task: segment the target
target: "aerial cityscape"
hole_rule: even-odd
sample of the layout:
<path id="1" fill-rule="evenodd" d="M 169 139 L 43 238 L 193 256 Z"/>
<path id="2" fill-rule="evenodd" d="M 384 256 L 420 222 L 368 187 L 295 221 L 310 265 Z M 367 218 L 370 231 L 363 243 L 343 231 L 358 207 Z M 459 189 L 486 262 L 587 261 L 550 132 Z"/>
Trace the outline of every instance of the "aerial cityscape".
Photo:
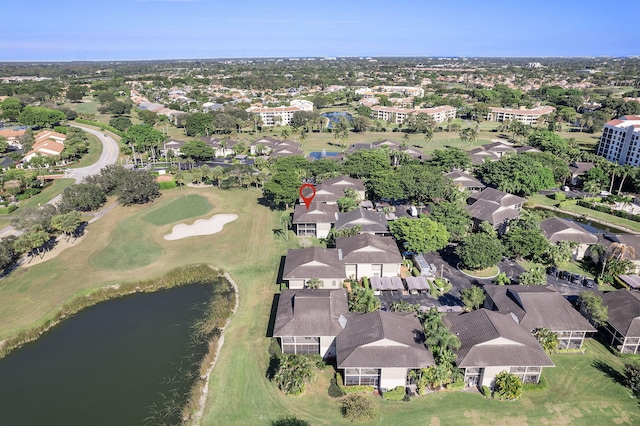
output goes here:
<path id="1" fill-rule="evenodd" d="M 376 5 L 360 2 L 226 4 L 204 0 L 117 0 L 95 4 L 9 1 L 2 11 L 30 20 L 6 19 L 0 53 L 0 425 L 257 425 L 286 426 L 359 424 L 435 425 L 544 424 L 581 425 L 640 424 L 640 29 L 625 22 L 602 31 L 603 13 L 612 6 L 593 2 L 408 2 Z M 637 16 L 640 4 L 624 0 L 614 6 L 626 16 Z"/>

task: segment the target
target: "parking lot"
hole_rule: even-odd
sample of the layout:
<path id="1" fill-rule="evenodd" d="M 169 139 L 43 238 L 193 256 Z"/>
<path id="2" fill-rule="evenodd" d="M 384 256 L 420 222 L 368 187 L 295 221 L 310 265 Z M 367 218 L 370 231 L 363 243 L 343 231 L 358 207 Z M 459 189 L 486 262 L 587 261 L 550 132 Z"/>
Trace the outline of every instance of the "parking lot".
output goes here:
<path id="1" fill-rule="evenodd" d="M 438 277 L 441 272 L 443 277 L 449 280 L 453 287 L 450 292 L 436 299 L 427 293 L 415 294 L 404 294 L 399 291 L 383 291 L 379 297 L 381 301 L 383 309 L 388 309 L 393 302 L 402 301 L 412 304 L 418 304 L 424 310 L 435 307 L 444 312 L 451 311 L 460 311 L 463 305 L 460 299 L 460 290 L 476 285 L 492 284 L 493 279 L 484 279 L 469 277 L 458 270 L 457 265 L 459 261 L 454 252 L 455 247 L 449 246 L 438 252 L 427 253 L 423 255 L 427 263 L 436 267 Z M 547 283 L 570 300 L 575 300 L 578 295 L 584 291 L 592 291 L 597 290 L 597 286 L 589 287 L 583 284 L 583 277 L 577 278 L 571 275 L 553 273 L 547 275 Z M 512 281 L 517 281 L 517 277 L 525 270 L 513 260 L 504 258 L 498 265 L 500 271 L 505 273 Z"/>

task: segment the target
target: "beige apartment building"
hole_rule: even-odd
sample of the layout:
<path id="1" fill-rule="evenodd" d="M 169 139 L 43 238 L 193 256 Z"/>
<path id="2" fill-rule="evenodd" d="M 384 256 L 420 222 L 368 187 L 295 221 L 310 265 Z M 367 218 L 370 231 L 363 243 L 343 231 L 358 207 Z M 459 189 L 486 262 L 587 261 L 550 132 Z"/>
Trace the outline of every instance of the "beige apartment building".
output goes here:
<path id="1" fill-rule="evenodd" d="M 556 108 L 549 106 L 542 106 L 531 109 L 527 109 L 523 107 L 516 109 L 504 108 L 490 107 L 490 111 L 487 117 L 488 121 L 502 122 L 507 121 L 517 121 L 527 125 L 536 125 L 541 116 L 554 112 Z"/>
<path id="2" fill-rule="evenodd" d="M 376 106 L 371 107 L 371 119 L 377 119 L 398 124 L 402 124 L 409 115 L 414 114 L 426 113 L 432 117 L 438 123 L 444 122 L 450 117 L 455 119 L 456 113 L 456 107 L 446 105 L 432 108 L 418 109 L 411 109 L 394 107 Z"/>

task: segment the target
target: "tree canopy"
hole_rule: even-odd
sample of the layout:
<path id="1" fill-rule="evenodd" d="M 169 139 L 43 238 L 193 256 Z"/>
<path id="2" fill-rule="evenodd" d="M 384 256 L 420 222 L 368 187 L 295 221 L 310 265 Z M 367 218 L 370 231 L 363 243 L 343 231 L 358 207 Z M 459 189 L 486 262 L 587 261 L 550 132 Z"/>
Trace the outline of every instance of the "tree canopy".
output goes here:
<path id="1" fill-rule="evenodd" d="M 407 249 L 417 253 L 421 253 L 439 250 L 445 247 L 448 242 L 450 236 L 445 226 L 428 218 L 425 214 L 417 218 L 400 218 L 390 223 L 389 227 L 391 233 L 398 241 L 402 241 Z"/>

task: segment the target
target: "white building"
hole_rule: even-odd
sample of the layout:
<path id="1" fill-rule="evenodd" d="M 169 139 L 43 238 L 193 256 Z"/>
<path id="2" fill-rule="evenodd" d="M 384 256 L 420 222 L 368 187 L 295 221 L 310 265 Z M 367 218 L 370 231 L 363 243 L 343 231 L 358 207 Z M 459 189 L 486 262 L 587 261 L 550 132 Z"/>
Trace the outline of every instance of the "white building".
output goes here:
<path id="1" fill-rule="evenodd" d="M 450 117 L 455 119 L 456 113 L 456 107 L 444 105 L 432 108 L 418 109 L 411 109 L 394 107 L 376 106 L 371 106 L 371 119 L 378 119 L 398 124 L 402 124 L 407 117 L 412 114 L 416 114 L 425 113 L 431 116 L 437 123 L 441 123 L 445 121 Z"/>
<path id="2" fill-rule="evenodd" d="M 280 106 L 278 107 L 249 107 L 246 111 L 253 114 L 259 114 L 262 120 L 264 126 L 285 125 L 290 125 L 294 113 L 303 110 L 297 106 Z"/>
<path id="3" fill-rule="evenodd" d="M 301 100 L 297 99 L 299 100 L 293 100 L 290 102 L 290 106 L 292 106 L 299 107 L 301 110 L 310 112 L 313 111 L 313 104 L 311 101 L 305 100 Z"/>
<path id="4" fill-rule="evenodd" d="M 604 129 L 597 148 L 597 155 L 605 157 L 608 160 L 619 164 L 636 166 L 640 166 L 640 116 L 624 116 L 617 119 L 611 120 L 604 125 Z"/>
<path id="5" fill-rule="evenodd" d="M 490 107 L 490 111 L 487 117 L 488 121 L 502 122 L 507 121 L 517 121 L 529 125 L 536 125 L 540 117 L 544 115 L 549 114 L 555 111 L 555 108 L 550 106 L 542 106 L 531 109 L 527 109 L 523 107 L 516 109 L 504 108 Z"/>

